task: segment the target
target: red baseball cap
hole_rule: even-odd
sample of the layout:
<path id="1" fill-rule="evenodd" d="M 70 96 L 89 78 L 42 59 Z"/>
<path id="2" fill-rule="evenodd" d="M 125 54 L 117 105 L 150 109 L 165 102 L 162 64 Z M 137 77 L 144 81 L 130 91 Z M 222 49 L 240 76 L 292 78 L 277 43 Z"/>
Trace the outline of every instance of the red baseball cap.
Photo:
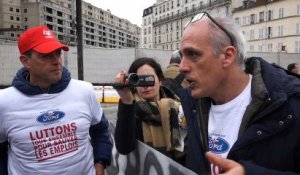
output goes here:
<path id="1" fill-rule="evenodd" d="M 45 54 L 50 53 L 58 49 L 63 49 L 64 51 L 68 51 L 69 47 L 61 43 L 60 42 L 56 37 L 54 33 L 46 26 L 37 26 L 39 27 L 34 27 L 27 30 L 19 37 L 18 42 L 18 47 L 21 54 L 23 54 L 32 49 L 33 50 L 37 52 Z"/>

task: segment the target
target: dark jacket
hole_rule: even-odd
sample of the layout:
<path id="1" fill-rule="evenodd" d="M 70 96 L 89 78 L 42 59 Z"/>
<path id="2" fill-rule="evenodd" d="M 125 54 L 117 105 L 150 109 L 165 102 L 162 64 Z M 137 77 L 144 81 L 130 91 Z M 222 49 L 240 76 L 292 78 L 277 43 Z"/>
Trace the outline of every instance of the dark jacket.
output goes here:
<path id="1" fill-rule="evenodd" d="M 97 124 L 90 127 L 89 131 L 91 138 L 91 143 L 93 147 L 93 151 L 94 159 L 95 163 L 100 162 L 106 166 L 110 165 L 111 161 L 111 156 L 112 144 L 110 140 L 110 133 L 108 129 L 109 123 L 103 112 L 102 120 Z M 38 86 L 34 86 L 30 84 L 26 81 L 26 77 L 29 71 L 25 68 L 21 68 L 17 73 L 11 85 L 23 93 L 29 95 L 36 95 L 46 93 Z M 68 70 L 64 68 L 61 80 L 56 84 L 49 88 L 47 93 L 51 94 L 58 93 L 62 92 L 68 85 L 71 79 L 70 74 Z M 0 174 L 7 174 L 7 160 L 8 142 L 3 142 L 5 143 L 0 143 Z"/>
<path id="2" fill-rule="evenodd" d="M 252 100 L 246 110 L 240 127 L 238 139 L 231 149 L 227 157 L 242 164 L 247 175 L 285 175 L 300 174 L 300 82 L 299 78 L 287 74 L 285 70 L 269 64 L 262 59 L 253 57 L 246 60 L 246 72 L 253 75 L 251 88 Z M 188 168 L 199 174 L 210 174 L 209 166 L 205 157 L 204 153 L 207 149 L 207 136 L 208 114 L 210 102 L 210 98 L 204 98 L 200 100 L 196 100 L 192 98 L 189 90 L 183 90 L 181 93 L 181 100 L 183 108 L 188 124 L 188 143 L 186 165 Z M 200 120 L 198 116 L 202 116 Z"/>
<path id="3" fill-rule="evenodd" d="M 134 103 L 129 105 L 124 103 L 120 100 L 118 108 L 118 112 L 117 116 L 118 116 L 116 124 L 115 133 L 115 142 L 116 148 L 120 154 L 128 154 L 136 148 L 137 141 L 135 140 L 137 139 L 143 142 L 144 142 L 142 126 L 142 116 L 138 117 L 137 113 L 139 113 L 139 110 L 137 106 L 137 103 L 135 101 Z M 172 91 L 167 88 L 161 85 L 160 89 L 160 93 L 161 97 L 166 97 L 179 100 L 177 96 Z M 164 149 L 154 148 L 158 151 L 173 159 L 176 159 L 171 154 Z M 159 113 L 159 111 L 153 110 L 154 113 Z M 180 164 L 182 160 L 177 160 Z"/>

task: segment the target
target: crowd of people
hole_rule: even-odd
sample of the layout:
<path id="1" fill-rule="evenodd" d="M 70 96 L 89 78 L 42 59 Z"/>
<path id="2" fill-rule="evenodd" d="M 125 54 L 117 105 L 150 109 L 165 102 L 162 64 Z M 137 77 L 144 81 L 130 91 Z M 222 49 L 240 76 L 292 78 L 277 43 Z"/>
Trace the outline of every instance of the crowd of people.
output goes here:
<path id="1" fill-rule="evenodd" d="M 293 175 L 300 174 L 300 93 L 299 68 L 297 63 L 288 64 L 287 70 L 279 66 L 269 63 L 261 57 L 246 57 L 246 42 L 240 29 L 233 19 L 222 17 L 213 18 L 206 11 L 194 16 L 185 26 L 179 49 L 172 54 L 169 66 L 164 70 L 154 58 L 145 57 L 134 60 L 127 71 L 121 69 L 113 81 L 119 85 L 116 89 L 120 97 L 115 132 L 115 146 L 119 153 L 126 155 L 136 149 L 139 140 L 198 174 L 205 175 L 211 174 L 242 175 Z M 0 92 L 0 174 L 74 174 L 74 167 L 76 170 L 75 174 L 105 175 L 105 168 L 111 164 L 112 149 L 111 134 L 108 129 L 109 124 L 97 99 L 90 83 L 73 79 L 67 69 L 62 66 L 61 51 L 69 51 L 68 47 L 58 41 L 53 32 L 45 26 L 38 26 L 27 30 L 19 37 L 18 44 L 22 66 L 13 79 L 12 86 Z M 147 76 L 147 81 L 152 81 L 152 85 L 129 85 L 128 75 Z M 171 85 L 170 79 L 174 80 L 179 86 Z"/>

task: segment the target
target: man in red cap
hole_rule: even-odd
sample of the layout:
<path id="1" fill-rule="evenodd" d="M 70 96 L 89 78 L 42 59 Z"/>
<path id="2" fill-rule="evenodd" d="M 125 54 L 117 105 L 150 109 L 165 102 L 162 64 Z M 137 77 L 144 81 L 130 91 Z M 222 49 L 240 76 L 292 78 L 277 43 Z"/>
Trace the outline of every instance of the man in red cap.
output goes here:
<path id="1" fill-rule="evenodd" d="M 110 140 L 110 133 L 108 129 L 109 124 L 97 99 L 92 86 L 90 83 L 72 79 L 68 70 L 62 66 L 61 50 L 68 51 L 69 47 L 61 43 L 47 26 L 38 26 L 27 30 L 19 37 L 18 44 L 20 55 L 20 60 L 23 66 L 17 73 L 12 83 L 12 87 L 0 91 L 0 174 L 60 174 L 69 175 L 78 174 L 105 175 L 105 168 L 111 163 L 111 158 L 112 144 Z"/>

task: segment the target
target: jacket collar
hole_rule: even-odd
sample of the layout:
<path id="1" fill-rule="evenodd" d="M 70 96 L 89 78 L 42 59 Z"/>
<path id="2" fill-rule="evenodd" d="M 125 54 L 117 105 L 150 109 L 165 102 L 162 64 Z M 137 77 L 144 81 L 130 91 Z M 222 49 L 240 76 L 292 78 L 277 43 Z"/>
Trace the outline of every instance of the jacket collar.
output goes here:
<path id="1" fill-rule="evenodd" d="M 27 95 L 33 95 L 44 94 L 45 92 L 38 86 L 31 85 L 26 79 L 27 75 L 28 77 L 29 72 L 27 68 L 23 67 L 24 68 L 19 69 L 16 75 L 13 80 L 12 85 L 14 87 L 23 93 Z M 49 89 L 47 93 L 51 94 L 58 93 L 64 90 L 68 85 L 71 79 L 71 76 L 69 72 L 66 68 L 63 68 L 63 71 L 61 80 L 56 84 L 52 85 Z"/>

